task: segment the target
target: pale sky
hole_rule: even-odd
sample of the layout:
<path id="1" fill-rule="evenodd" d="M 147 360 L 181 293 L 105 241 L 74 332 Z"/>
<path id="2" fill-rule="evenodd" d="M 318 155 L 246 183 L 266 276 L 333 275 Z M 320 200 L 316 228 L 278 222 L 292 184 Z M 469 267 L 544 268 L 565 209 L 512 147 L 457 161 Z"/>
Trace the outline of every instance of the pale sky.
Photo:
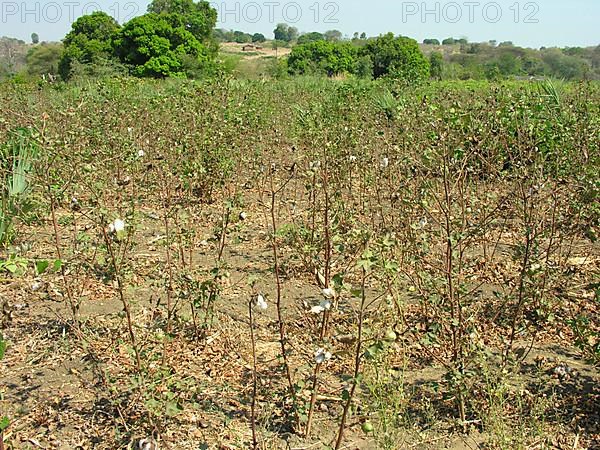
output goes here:
<path id="1" fill-rule="evenodd" d="M 534 2 L 510 0 L 403 1 L 393 0 L 345 0 L 341 1 L 317 0 L 213 0 L 213 4 L 219 12 L 218 27 L 240 30 L 252 33 L 261 32 L 271 39 L 277 22 L 286 22 L 305 32 L 338 29 L 348 36 L 358 31 L 373 36 L 390 31 L 415 38 L 420 42 L 425 38 L 465 37 L 474 43 L 491 40 L 512 41 L 517 45 L 537 48 L 541 46 L 590 46 L 600 44 L 600 0 L 539 0 Z M 135 15 L 144 14 L 150 0 L 0 0 L 0 36 L 5 35 L 29 41 L 31 33 L 37 32 L 43 41 L 61 40 L 68 31 L 73 20 L 82 15 L 97 10 L 105 11 L 122 23 Z"/>

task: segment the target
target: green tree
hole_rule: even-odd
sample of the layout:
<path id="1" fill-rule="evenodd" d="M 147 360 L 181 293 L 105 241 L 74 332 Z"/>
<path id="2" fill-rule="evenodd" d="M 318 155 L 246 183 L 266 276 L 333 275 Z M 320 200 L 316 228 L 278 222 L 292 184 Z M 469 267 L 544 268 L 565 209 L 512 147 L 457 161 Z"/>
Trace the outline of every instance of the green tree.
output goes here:
<path id="1" fill-rule="evenodd" d="M 217 19 L 217 12 L 207 1 L 201 1 L 196 3 L 192 0 L 153 0 L 148 7 L 148 13 L 165 14 L 178 18 L 177 26 L 182 27 L 196 37 L 200 42 L 204 42 L 210 38 L 215 27 Z"/>
<path id="2" fill-rule="evenodd" d="M 321 41 L 325 40 L 325 36 L 321 33 L 317 32 L 311 32 L 302 35 L 298 37 L 297 42 L 299 44 L 304 44 L 312 42 Z"/>
<path id="3" fill-rule="evenodd" d="M 430 55 L 430 61 L 429 59 L 430 67 L 431 77 L 438 80 L 442 80 L 443 66 L 443 55 L 439 52 L 432 52 Z"/>
<path id="4" fill-rule="evenodd" d="M 283 41 L 288 43 L 293 41 L 297 39 L 299 33 L 297 28 L 288 25 L 284 23 L 279 23 L 274 31 L 274 36 L 275 40 Z"/>
<path id="5" fill-rule="evenodd" d="M 360 36 L 361 41 L 362 40 L 366 40 L 367 38 L 367 36 L 365 32 L 362 32 Z"/>
<path id="6" fill-rule="evenodd" d="M 429 45 L 440 45 L 440 41 L 437 39 L 425 39 L 423 42 L 424 44 Z"/>
<path id="7" fill-rule="evenodd" d="M 370 79 L 373 77 L 373 63 L 369 55 L 363 55 L 358 58 L 356 64 L 356 75 L 361 78 Z"/>
<path id="8" fill-rule="evenodd" d="M 288 42 L 288 31 L 289 27 L 287 24 L 281 23 L 276 26 L 276 27 L 274 31 L 274 38 L 275 40 Z"/>
<path id="9" fill-rule="evenodd" d="M 241 31 L 234 31 L 234 41 L 237 43 L 248 43 L 252 41 L 252 36 L 248 34 Z"/>
<path id="10" fill-rule="evenodd" d="M 89 15 L 82 16 L 73 23 L 70 31 L 63 40 L 64 50 L 59 66 L 59 71 L 64 80 L 70 77 L 73 64 L 75 62 L 83 64 L 93 64 L 113 57 L 113 41 L 120 28 L 115 19 L 103 12 L 95 12 Z"/>
<path id="11" fill-rule="evenodd" d="M 208 68 L 215 56 L 215 49 L 205 45 L 197 39 L 195 35 L 186 29 L 185 21 L 182 20 L 179 14 L 155 13 L 149 13 L 133 19 L 125 24 L 115 41 L 115 50 L 121 61 L 131 67 L 131 73 L 136 76 L 145 77 L 155 77 L 186 76 L 186 67 L 192 67 L 195 74 L 203 67 Z"/>
<path id="12" fill-rule="evenodd" d="M 457 43 L 457 42 L 454 38 L 450 37 L 448 38 L 447 38 L 442 41 L 442 45 L 453 45 Z"/>
<path id="13" fill-rule="evenodd" d="M 342 32 L 338 30 L 329 30 L 324 33 L 324 36 L 327 41 L 331 41 L 335 42 L 340 41 L 342 40 L 343 36 Z"/>
<path id="14" fill-rule="evenodd" d="M 288 29 L 288 38 L 287 42 L 291 42 L 297 40 L 297 39 L 299 35 L 299 30 L 295 27 L 290 26 Z"/>
<path id="15" fill-rule="evenodd" d="M 369 41 L 361 50 L 361 55 L 369 55 L 373 63 L 373 75 L 375 79 L 387 75 L 391 75 L 409 81 L 415 81 L 427 79 L 430 73 L 430 69 L 429 64 L 420 49 L 416 41 L 407 37 L 400 36 L 395 37 L 392 32 Z"/>
<path id="16" fill-rule="evenodd" d="M 586 78 L 589 72 L 591 64 L 585 60 L 577 57 L 565 55 L 559 48 L 550 48 L 542 51 L 542 59 L 547 67 L 547 70 L 550 75 L 554 77 L 570 80 L 580 80 Z"/>
<path id="17" fill-rule="evenodd" d="M 31 42 L 34 44 L 38 44 L 39 42 L 39 35 L 36 33 L 32 33 L 31 36 Z"/>
<path id="18" fill-rule="evenodd" d="M 266 41 L 266 37 L 261 33 L 255 33 L 252 37 L 252 42 L 255 43 L 262 43 Z"/>
<path id="19" fill-rule="evenodd" d="M 316 41 L 310 43 L 299 45 L 293 48 L 288 60 L 288 69 L 290 74 L 305 74 L 309 73 L 324 74 L 331 76 L 342 73 L 354 73 L 356 69 L 356 60 L 358 52 L 356 47 L 346 42 L 339 43 L 326 41 Z"/>
<path id="20" fill-rule="evenodd" d="M 63 49 L 63 45 L 59 43 L 41 43 L 43 44 L 32 47 L 29 51 L 26 58 L 27 69 L 27 73 L 31 75 L 58 75 L 59 65 L 62 55 Z"/>

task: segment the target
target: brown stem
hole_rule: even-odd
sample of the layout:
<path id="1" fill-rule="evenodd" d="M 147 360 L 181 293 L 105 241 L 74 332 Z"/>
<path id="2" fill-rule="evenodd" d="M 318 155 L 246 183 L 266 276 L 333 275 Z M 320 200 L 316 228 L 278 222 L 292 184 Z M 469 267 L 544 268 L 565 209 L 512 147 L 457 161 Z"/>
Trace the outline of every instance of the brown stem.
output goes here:
<path id="1" fill-rule="evenodd" d="M 50 199 L 51 213 L 54 235 L 54 241 L 56 249 L 56 253 L 58 258 L 61 262 L 60 268 L 62 281 L 66 292 L 72 314 L 73 321 L 76 329 L 79 329 L 79 306 L 74 300 L 70 285 L 68 282 L 66 275 L 65 267 L 62 260 L 62 256 L 60 238 L 56 216 L 56 208 L 54 196 L 50 193 Z"/>
<path id="2" fill-rule="evenodd" d="M 102 225 L 102 232 L 111 260 L 115 272 L 115 276 L 117 283 L 119 296 L 125 312 L 127 323 L 129 336 L 135 355 L 136 369 L 139 374 L 141 374 L 141 362 L 140 353 L 138 348 L 133 326 L 131 311 L 129 303 L 125 297 L 118 264 L 116 260 L 111 241 L 104 227 Z"/>
<path id="3" fill-rule="evenodd" d="M 254 331 L 254 322 L 252 308 L 252 299 L 248 304 L 248 309 L 250 325 L 251 338 L 253 362 L 253 386 L 251 406 L 251 427 L 253 443 L 253 448 L 254 450 L 258 449 L 258 444 L 256 428 L 256 408 L 257 386 L 257 368 L 256 347 L 256 343 Z"/>
<path id="4" fill-rule="evenodd" d="M 271 201 L 270 206 L 270 214 L 272 233 L 272 239 L 271 241 L 274 260 L 274 271 L 276 282 L 276 305 L 279 333 L 279 339 L 283 361 L 284 368 L 288 384 L 288 388 L 292 399 L 296 423 L 296 427 L 300 428 L 300 419 L 297 406 L 297 398 L 291 373 L 288 357 L 286 327 L 282 312 L 282 287 L 280 273 L 280 268 L 277 244 L 276 240 L 277 224 L 275 214 L 276 197 L 278 192 L 286 185 L 284 184 L 277 192 L 274 188 L 273 175 L 271 171 L 270 180 Z"/>
<path id="5" fill-rule="evenodd" d="M 363 329 L 364 313 L 366 302 L 366 271 L 363 267 L 362 273 L 361 288 L 361 304 L 359 312 L 358 332 L 354 364 L 354 375 L 351 388 L 348 397 L 344 406 L 341 420 L 335 447 L 335 450 L 339 449 L 343 441 L 344 432 L 347 421 L 349 411 L 358 383 L 358 377 L 360 373 L 360 367 L 362 352 L 362 339 Z"/>

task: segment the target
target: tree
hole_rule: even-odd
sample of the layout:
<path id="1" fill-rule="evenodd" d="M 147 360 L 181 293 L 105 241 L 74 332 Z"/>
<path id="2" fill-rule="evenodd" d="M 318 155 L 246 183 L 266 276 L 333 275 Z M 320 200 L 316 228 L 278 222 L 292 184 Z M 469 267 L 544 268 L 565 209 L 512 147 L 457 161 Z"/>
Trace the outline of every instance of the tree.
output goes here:
<path id="1" fill-rule="evenodd" d="M 0 65 L 2 68 L 2 73 L 11 74 L 18 72 L 25 65 L 28 48 L 25 42 L 18 39 L 6 37 L 0 37 Z"/>
<path id="2" fill-rule="evenodd" d="M 365 32 L 362 32 L 360 36 L 360 39 L 363 40 L 367 39 L 367 36 Z"/>
<path id="3" fill-rule="evenodd" d="M 99 62 L 100 60 L 112 58 L 113 52 L 113 41 L 120 28 L 115 19 L 103 12 L 96 12 L 79 18 L 72 24 L 71 30 L 63 40 L 64 48 L 65 49 L 59 64 L 59 70 L 63 79 L 69 79 L 71 72 L 73 63 L 91 64 Z"/>
<path id="4" fill-rule="evenodd" d="M 550 48 L 542 51 L 542 58 L 548 69 L 549 74 L 557 78 L 571 79 L 584 79 L 587 75 L 590 69 L 590 63 L 577 57 L 565 55 L 559 48 Z"/>
<path id="5" fill-rule="evenodd" d="M 255 33 L 252 37 L 252 42 L 255 43 L 262 43 L 266 41 L 266 37 L 261 33 Z"/>
<path id="6" fill-rule="evenodd" d="M 356 63 L 356 75 L 361 78 L 370 79 L 373 77 L 373 63 L 369 55 L 364 55 L 359 57 Z"/>
<path id="7" fill-rule="evenodd" d="M 61 59 L 63 50 L 63 45 L 59 43 L 42 43 L 31 48 L 27 54 L 26 60 L 27 66 L 27 73 L 31 75 L 58 75 L 59 63 Z"/>
<path id="8" fill-rule="evenodd" d="M 325 40 L 325 36 L 321 33 L 317 32 L 311 32 L 302 35 L 298 37 L 297 42 L 299 44 L 304 44 L 312 42 L 321 41 Z"/>
<path id="9" fill-rule="evenodd" d="M 276 26 L 276 27 L 274 31 L 274 38 L 275 40 L 288 42 L 288 31 L 289 27 L 287 24 L 281 23 Z"/>
<path id="10" fill-rule="evenodd" d="M 372 40 L 368 41 L 364 48 L 361 49 L 361 55 L 369 55 L 373 63 L 373 77 L 378 78 L 387 75 L 391 75 L 409 81 L 415 81 L 427 79 L 430 73 L 429 64 L 422 53 L 416 41 L 407 37 L 400 36 L 395 37 L 393 33 L 389 33 Z"/>
<path id="11" fill-rule="evenodd" d="M 456 44 L 457 41 L 454 38 L 450 37 L 448 38 L 447 38 L 442 41 L 442 45 L 452 45 Z"/>
<path id="12" fill-rule="evenodd" d="M 439 52 L 432 52 L 430 55 L 430 67 L 431 77 L 438 80 L 442 80 L 443 64 L 443 55 Z"/>
<path id="13" fill-rule="evenodd" d="M 356 59 L 358 52 L 357 48 L 350 43 L 344 42 L 314 41 L 310 43 L 299 45 L 293 48 L 288 60 L 288 69 L 291 74 L 308 74 L 313 73 L 331 76 L 343 73 L 354 73 L 356 68 Z"/>
<path id="14" fill-rule="evenodd" d="M 324 33 L 324 36 L 327 41 L 333 41 L 331 42 L 341 41 L 343 37 L 343 35 L 341 31 L 337 30 L 329 30 Z"/>
<path id="15" fill-rule="evenodd" d="M 425 39 L 423 42 L 424 44 L 429 45 L 440 45 L 440 41 L 437 39 Z"/>
<path id="16" fill-rule="evenodd" d="M 234 31 L 234 41 L 237 43 L 248 43 L 252 41 L 252 36 L 248 34 L 241 31 Z"/>
<path id="17" fill-rule="evenodd" d="M 213 48 L 200 42 L 193 33 L 186 28 L 185 21 L 176 13 L 169 14 L 165 13 L 149 13 L 142 16 L 138 16 L 126 23 L 119 33 L 115 43 L 115 50 L 121 61 L 130 66 L 133 75 L 143 77 L 151 77 L 186 76 L 186 67 L 191 66 L 196 73 L 211 63 L 215 56 Z"/>
<path id="18" fill-rule="evenodd" d="M 177 17 L 179 22 L 176 27 L 181 27 L 193 34 L 195 38 L 201 42 L 204 42 L 211 37 L 214 27 L 215 29 L 217 18 L 217 12 L 207 1 L 201 1 L 195 4 L 193 0 L 153 0 L 148 7 L 148 12 L 151 13 L 172 15 L 170 17 Z"/>
<path id="19" fill-rule="evenodd" d="M 299 34 L 298 29 L 294 27 L 290 27 L 289 25 L 283 23 L 279 23 L 275 29 L 274 34 L 275 40 L 283 41 L 288 43 L 293 41 L 297 39 Z"/>
<path id="20" fill-rule="evenodd" d="M 36 33 L 32 33 L 31 36 L 31 40 L 33 44 L 38 44 L 39 42 L 39 35 Z"/>

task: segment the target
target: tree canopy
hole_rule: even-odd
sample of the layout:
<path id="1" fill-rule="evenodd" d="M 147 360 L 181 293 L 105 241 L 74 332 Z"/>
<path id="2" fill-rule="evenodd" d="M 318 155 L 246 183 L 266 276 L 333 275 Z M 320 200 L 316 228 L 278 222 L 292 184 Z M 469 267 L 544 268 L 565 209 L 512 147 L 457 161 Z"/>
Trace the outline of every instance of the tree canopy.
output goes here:
<path id="1" fill-rule="evenodd" d="M 306 33 L 299 36 L 297 40 L 298 45 L 299 44 L 304 44 L 312 42 L 325 40 L 325 36 L 321 33 L 317 32 L 309 32 L 311 33 Z"/>
<path id="2" fill-rule="evenodd" d="M 115 19 L 103 12 L 94 12 L 94 13 L 80 17 L 72 25 L 71 30 L 63 40 L 64 50 L 59 66 L 59 70 L 62 77 L 66 79 L 70 77 L 73 64 L 75 62 L 86 64 L 95 63 L 102 59 L 110 59 L 113 54 L 113 42 L 116 35 L 120 28 Z"/>
<path id="3" fill-rule="evenodd" d="M 42 44 L 34 46 L 30 49 L 26 56 L 27 72 L 30 75 L 58 75 L 59 64 L 63 51 L 63 46 L 59 43 L 42 43 Z"/>
<path id="4" fill-rule="evenodd" d="M 297 28 L 288 25 L 284 23 L 279 23 L 274 31 L 274 36 L 275 40 L 283 41 L 288 43 L 293 41 L 297 39 L 299 33 Z"/>
<path id="5" fill-rule="evenodd" d="M 132 67 L 132 74 L 136 76 L 163 77 L 185 75 L 185 66 L 191 59 L 200 64 L 209 62 L 214 55 L 211 49 L 198 40 L 194 34 L 186 28 L 186 22 L 176 13 L 149 13 L 142 16 L 137 17 L 127 22 L 117 36 L 115 43 L 116 52 L 122 62 Z"/>
<path id="6" fill-rule="evenodd" d="M 361 51 L 362 54 L 369 55 L 373 64 L 373 77 L 377 78 L 388 75 L 411 81 L 423 80 L 429 77 L 430 70 L 428 62 L 421 51 L 416 41 L 407 37 L 399 36 L 395 37 L 392 32 L 372 40 L 369 40 Z"/>
<path id="7" fill-rule="evenodd" d="M 179 25 L 191 33 L 197 39 L 202 42 L 209 38 L 216 25 L 217 17 L 217 12 L 207 1 L 201 1 L 196 3 L 192 0 L 153 0 L 148 7 L 148 13 L 167 14 L 177 18 Z"/>
<path id="8" fill-rule="evenodd" d="M 293 48 L 288 60 L 288 65 L 290 73 L 296 74 L 317 73 L 325 73 L 330 76 L 342 73 L 353 73 L 355 70 L 356 58 L 358 53 L 358 49 L 350 43 L 346 42 L 342 43 L 338 43 L 321 40 L 297 46 Z"/>

